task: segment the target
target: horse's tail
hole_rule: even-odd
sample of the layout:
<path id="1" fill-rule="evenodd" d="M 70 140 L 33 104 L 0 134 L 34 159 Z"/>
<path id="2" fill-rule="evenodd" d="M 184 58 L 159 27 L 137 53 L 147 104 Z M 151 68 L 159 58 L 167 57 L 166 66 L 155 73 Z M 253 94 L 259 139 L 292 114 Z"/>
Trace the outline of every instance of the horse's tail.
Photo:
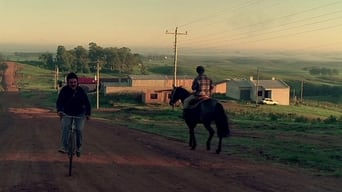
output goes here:
<path id="1" fill-rule="evenodd" d="M 217 129 L 217 133 L 218 137 L 226 137 L 230 135 L 230 131 L 229 127 L 228 116 L 227 116 L 225 111 L 222 105 L 223 104 L 217 103 L 215 109 L 215 121 Z"/>

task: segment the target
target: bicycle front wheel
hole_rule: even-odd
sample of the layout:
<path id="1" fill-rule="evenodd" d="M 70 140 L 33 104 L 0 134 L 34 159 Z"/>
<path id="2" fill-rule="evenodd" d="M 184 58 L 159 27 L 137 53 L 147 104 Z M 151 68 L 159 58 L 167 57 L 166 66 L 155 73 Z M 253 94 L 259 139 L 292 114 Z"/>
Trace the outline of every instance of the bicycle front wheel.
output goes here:
<path id="1" fill-rule="evenodd" d="M 68 149 L 69 165 L 69 176 L 71 176 L 72 170 L 72 164 L 73 158 L 75 151 L 75 135 L 74 133 L 70 133 L 69 135 L 68 144 Z"/>

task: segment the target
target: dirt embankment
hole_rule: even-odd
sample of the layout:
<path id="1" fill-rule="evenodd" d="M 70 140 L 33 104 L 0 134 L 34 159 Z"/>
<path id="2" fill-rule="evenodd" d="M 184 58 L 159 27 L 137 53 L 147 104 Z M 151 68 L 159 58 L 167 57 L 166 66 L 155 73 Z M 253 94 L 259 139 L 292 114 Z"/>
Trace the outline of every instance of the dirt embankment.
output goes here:
<path id="1" fill-rule="evenodd" d="M 14 62 L 6 62 L 7 66 L 7 69 L 6 69 L 2 78 L 2 85 L 4 90 L 8 92 L 17 92 L 19 90 L 17 86 L 15 76 L 16 78 L 17 64 Z"/>

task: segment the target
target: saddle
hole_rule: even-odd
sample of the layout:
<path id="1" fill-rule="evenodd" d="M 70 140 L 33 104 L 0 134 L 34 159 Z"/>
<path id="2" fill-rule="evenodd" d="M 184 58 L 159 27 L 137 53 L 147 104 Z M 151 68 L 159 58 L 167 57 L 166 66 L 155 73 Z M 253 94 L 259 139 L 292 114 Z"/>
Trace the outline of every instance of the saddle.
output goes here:
<path id="1" fill-rule="evenodd" d="M 197 96 L 197 97 L 191 100 L 190 99 L 189 105 L 189 109 L 195 108 L 196 106 L 205 101 L 211 98 L 208 96 Z"/>

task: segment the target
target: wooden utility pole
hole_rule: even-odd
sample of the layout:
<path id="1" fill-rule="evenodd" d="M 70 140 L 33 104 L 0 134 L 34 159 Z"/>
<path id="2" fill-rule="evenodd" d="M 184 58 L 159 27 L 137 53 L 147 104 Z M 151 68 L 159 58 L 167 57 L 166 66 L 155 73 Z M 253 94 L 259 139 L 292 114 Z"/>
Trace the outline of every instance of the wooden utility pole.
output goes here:
<path id="1" fill-rule="evenodd" d="M 57 91 L 58 94 L 59 88 L 59 69 L 57 65 L 55 67 L 55 74 L 54 83 L 54 87 Z"/>
<path id="2" fill-rule="evenodd" d="M 173 34 L 175 35 L 174 48 L 174 70 L 173 85 L 176 86 L 177 86 L 177 78 L 176 80 L 177 74 L 177 59 L 178 55 L 177 46 L 177 36 L 180 35 L 187 35 L 187 32 L 183 33 L 178 33 L 178 27 L 176 27 L 175 32 L 170 32 L 166 31 L 166 34 Z"/>
<path id="3" fill-rule="evenodd" d="M 301 84 L 301 91 L 300 102 L 303 103 L 303 98 L 304 84 L 304 79 L 302 79 Z"/>
<path id="4" fill-rule="evenodd" d="M 257 75 L 256 90 L 256 106 L 258 106 L 259 96 L 258 97 L 259 85 L 259 70 L 257 67 Z"/>
<path id="5" fill-rule="evenodd" d="M 97 95 L 96 93 L 97 97 L 97 109 L 99 109 L 99 93 L 100 89 L 99 85 L 100 79 L 100 75 L 99 71 L 100 71 L 99 61 L 97 61 L 97 73 L 96 78 L 97 76 L 96 81 L 97 85 L 96 86 L 96 91 Z"/>

